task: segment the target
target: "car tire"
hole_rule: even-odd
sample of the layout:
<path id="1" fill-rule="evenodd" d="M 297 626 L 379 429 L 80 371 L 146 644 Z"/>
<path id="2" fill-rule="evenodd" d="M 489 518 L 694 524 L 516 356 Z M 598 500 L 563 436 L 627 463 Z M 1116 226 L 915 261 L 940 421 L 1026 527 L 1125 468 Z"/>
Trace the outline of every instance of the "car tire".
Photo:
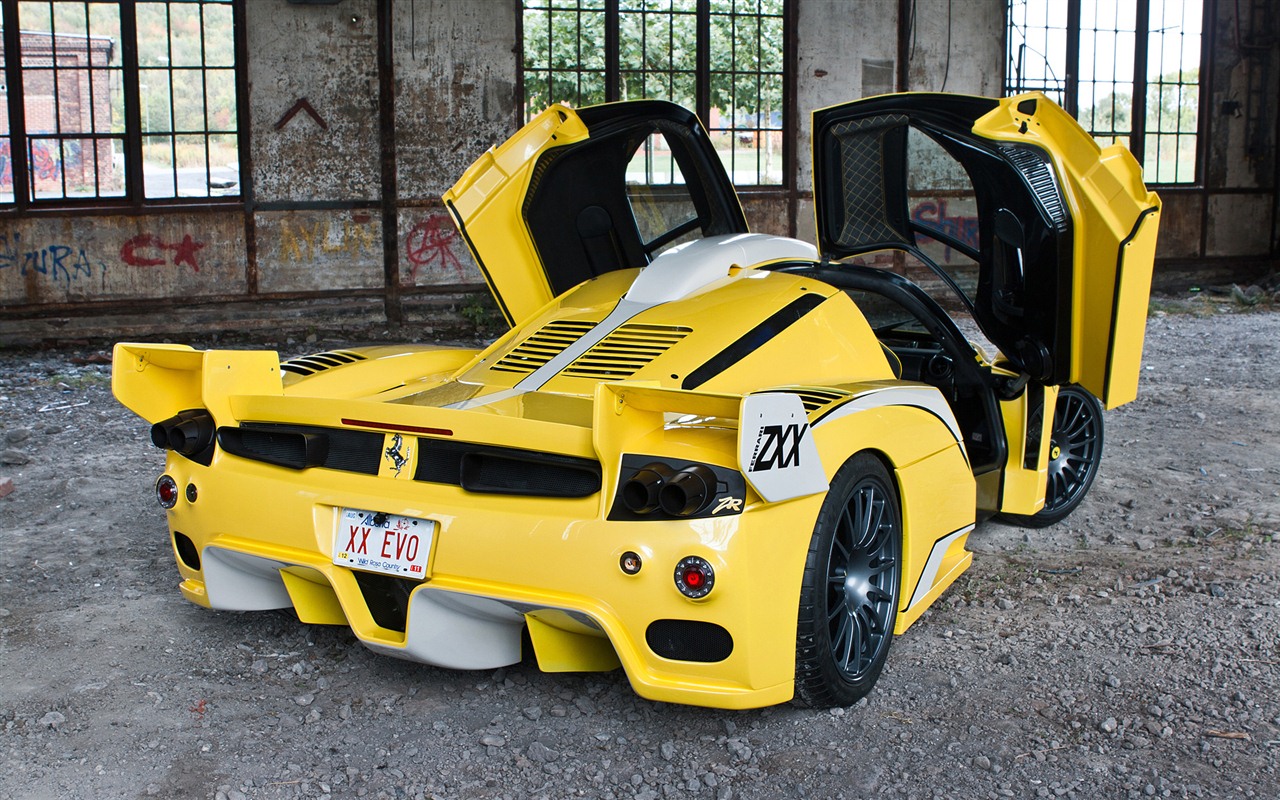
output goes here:
<path id="1" fill-rule="evenodd" d="M 846 462 L 834 476 L 816 522 L 807 555 L 801 589 L 797 629 L 795 695 L 798 703 L 812 707 L 850 706 L 868 693 L 881 673 L 892 640 L 901 583 L 902 523 L 897 491 L 885 465 L 871 453 L 859 453 Z"/>
<path id="2" fill-rule="evenodd" d="M 1060 388 L 1055 408 L 1051 437 L 1045 503 L 1043 508 L 1034 515 L 1001 514 L 1000 520 L 1025 527 L 1042 528 L 1057 523 L 1073 512 L 1088 492 L 1097 474 L 1101 459 L 1104 437 L 1102 406 L 1094 396 L 1078 386 L 1071 385 Z"/>

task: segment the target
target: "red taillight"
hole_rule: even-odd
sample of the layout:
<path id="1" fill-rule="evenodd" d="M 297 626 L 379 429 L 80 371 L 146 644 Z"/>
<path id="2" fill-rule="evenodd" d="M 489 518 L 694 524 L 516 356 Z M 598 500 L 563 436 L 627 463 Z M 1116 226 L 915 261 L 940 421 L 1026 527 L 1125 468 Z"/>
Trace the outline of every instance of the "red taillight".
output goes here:
<path id="1" fill-rule="evenodd" d="M 708 561 L 696 556 L 688 556 L 677 564 L 675 572 L 675 583 L 680 592 L 691 599 L 697 599 L 707 596 L 714 586 L 714 570 Z"/>
<path id="2" fill-rule="evenodd" d="M 157 481 L 155 486 L 156 496 L 159 503 L 164 509 L 170 509 L 174 507 L 177 501 L 179 495 L 177 483 L 173 478 L 167 475 L 162 475 Z"/>

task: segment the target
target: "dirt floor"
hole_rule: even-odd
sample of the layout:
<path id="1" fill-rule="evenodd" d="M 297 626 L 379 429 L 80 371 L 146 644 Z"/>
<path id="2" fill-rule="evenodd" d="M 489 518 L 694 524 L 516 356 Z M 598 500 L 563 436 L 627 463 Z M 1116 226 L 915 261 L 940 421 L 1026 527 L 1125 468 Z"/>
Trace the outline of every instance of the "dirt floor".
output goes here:
<path id="1" fill-rule="evenodd" d="M 449 672 L 378 656 L 359 645 L 346 629 L 301 625 L 291 613 L 216 614 L 182 600 L 164 521 L 151 487 L 163 461 L 142 424 L 109 396 L 109 368 L 95 350 L 0 353 L 0 495 L 0 571 L 0 798 L 582 797 L 613 798 L 941 797 L 970 798 L 1279 797 L 1280 789 L 1280 312 L 1235 313 L 1179 307 L 1151 316 L 1140 400 L 1108 414 L 1106 450 L 1099 482 L 1081 508 L 1065 522 L 1042 532 L 986 522 L 970 539 L 975 565 L 914 628 L 896 641 L 876 691 L 853 709 L 817 712 L 792 706 L 733 713 L 638 700 L 621 674 L 542 674 L 529 664 L 488 672 Z M 282 343 L 285 356 L 314 351 L 336 343 Z"/>

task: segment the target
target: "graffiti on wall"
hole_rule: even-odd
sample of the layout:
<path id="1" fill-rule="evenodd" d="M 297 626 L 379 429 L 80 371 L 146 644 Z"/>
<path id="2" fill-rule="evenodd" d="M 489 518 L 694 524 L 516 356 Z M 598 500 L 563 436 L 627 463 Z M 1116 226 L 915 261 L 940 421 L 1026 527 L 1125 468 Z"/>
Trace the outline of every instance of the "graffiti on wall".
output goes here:
<path id="1" fill-rule="evenodd" d="M 139 234 L 126 241 L 120 248 L 120 257 L 123 262 L 131 266 L 140 267 L 162 266 L 170 263 L 174 266 L 189 265 L 195 272 L 199 272 L 199 265 L 197 261 L 197 252 L 206 246 L 204 242 L 196 240 L 189 234 L 184 235 L 180 242 L 168 242 L 153 234 Z"/>
<path id="2" fill-rule="evenodd" d="M 370 217 L 366 215 L 356 215 L 351 219 L 342 221 L 340 226 L 331 223 L 330 219 L 320 219 L 313 222 L 282 220 L 280 230 L 280 250 L 283 261 L 310 262 L 325 254 L 342 253 L 355 257 L 374 250 L 378 236 L 376 229 L 368 224 Z"/>
<path id="3" fill-rule="evenodd" d="M 458 279 L 465 278 L 465 267 L 453 250 L 458 238 L 457 229 L 447 214 L 437 213 L 417 222 L 409 230 L 405 238 L 404 253 L 410 268 L 404 282 L 415 285 L 420 272 L 434 270 L 452 270 Z"/>
<path id="4" fill-rule="evenodd" d="M 61 173 L 61 163 L 57 152 L 41 141 L 31 141 L 29 145 L 29 168 L 35 179 L 43 181 L 57 180 Z M 12 187 L 13 183 L 10 140 L 6 138 L 0 141 L 0 187 Z"/>
<path id="5" fill-rule="evenodd" d="M 912 221 L 926 231 L 933 230 L 965 244 L 976 250 L 979 248 L 979 221 L 977 216 L 963 213 L 949 213 L 947 198 L 932 198 L 921 200 L 914 205 L 911 211 Z M 943 261 L 951 262 L 952 248 L 944 247 Z M 968 208 L 972 203 L 957 203 Z"/>
<path id="6" fill-rule="evenodd" d="M 42 275 L 52 282 L 61 282 L 69 285 L 78 280 L 104 276 L 108 267 L 105 262 L 91 258 L 84 248 L 71 244 L 57 243 L 36 247 L 22 241 L 21 233 L 16 232 L 0 232 L 0 272 L 7 269 L 16 269 L 22 277 L 34 274 Z"/>

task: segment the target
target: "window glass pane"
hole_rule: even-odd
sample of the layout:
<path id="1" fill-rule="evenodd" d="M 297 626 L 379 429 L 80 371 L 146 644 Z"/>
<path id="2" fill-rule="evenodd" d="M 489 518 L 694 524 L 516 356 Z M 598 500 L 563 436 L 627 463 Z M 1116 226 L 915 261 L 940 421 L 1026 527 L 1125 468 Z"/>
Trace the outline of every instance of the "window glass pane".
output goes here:
<path id="1" fill-rule="evenodd" d="M 770 132 L 781 129 L 783 105 L 781 3 L 753 1 L 734 5 L 736 13 L 712 13 L 710 19 L 711 58 L 709 127 L 721 158 L 734 183 L 740 185 L 777 184 L 782 182 L 781 137 Z M 762 17 L 762 13 L 777 13 L 777 17 Z M 764 65 L 776 65 L 776 70 L 769 69 Z"/>
<path id="2" fill-rule="evenodd" d="M 230 4 L 205 4 L 203 26 L 205 65 L 211 67 L 232 67 L 235 63 L 232 11 Z"/>
<path id="3" fill-rule="evenodd" d="M 642 143 L 633 156 L 626 169 L 626 183 L 631 184 L 659 184 L 666 185 L 685 182 L 679 167 L 672 155 L 670 146 L 662 134 L 652 134 Z"/>
<path id="4" fill-rule="evenodd" d="M 921 251 L 951 276 L 970 299 L 976 296 L 978 273 L 977 263 L 963 253 L 956 245 L 974 250 L 979 250 L 980 232 L 976 198 L 970 178 L 962 165 L 931 137 L 914 128 L 910 128 L 907 141 L 908 155 L 907 188 L 912 227 L 917 230 L 917 243 Z M 907 275 L 914 280 L 930 282 L 930 294 L 946 294 L 942 284 L 935 276 L 920 273 Z"/>
<path id="5" fill-rule="evenodd" d="M 208 138 L 203 135 L 180 135 L 175 138 L 175 155 L 177 162 L 177 179 L 178 195 L 184 197 L 207 197 L 210 193 L 208 165 L 209 167 Z"/>
<path id="6" fill-rule="evenodd" d="M 215 196 L 235 195 L 239 193 L 239 171 L 238 140 L 234 134 L 220 134 L 209 137 L 209 181 L 210 195 Z"/>
<path id="7" fill-rule="evenodd" d="M 40 199 L 60 198 L 65 197 L 62 178 L 62 153 L 59 139 L 51 138 L 27 138 L 27 155 L 29 175 L 33 197 Z"/>
<path id="8" fill-rule="evenodd" d="M 169 62 L 168 8 L 165 4 L 143 2 L 136 6 L 136 20 L 138 36 L 138 60 L 141 67 L 167 66 Z"/>
<path id="9" fill-rule="evenodd" d="M 207 129 L 211 131 L 236 131 L 237 123 L 234 69 L 225 70 L 207 70 L 205 74 L 205 87 L 207 110 Z"/>
<path id="10" fill-rule="evenodd" d="M 122 66 L 122 49 L 119 45 L 121 40 L 120 13 L 119 7 L 113 4 L 91 4 L 88 9 L 89 13 L 89 32 L 91 36 L 109 43 L 111 47 L 95 50 L 95 56 L 105 54 L 107 61 L 101 62 L 95 57 L 93 64 L 97 66 L 109 66 L 118 68 Z"/>
<path id="11" fill-rule="evenodd" d="M 145 189 L 145 195 L 148 199 L 163 198 L 172 198 L 177 196 L 175 185 L 173 143 L 172 136 L 148 136 L 143 138 L 143 174 Z"/>
<path id="12" fill-rule="evenodd" d="M 1016 94 L 1029 91 L 1042 91 L 1060 104 L 1064 102 L 1066 83 L 1066 3 L 1049 0 L 1010 0 L 1008 11 L 1007 60 L 1006 94 Z"/>
<path id="13" fill-rule="evenodd" d="M 175 131 L 190 132 L 204 130 L 205 116 L 204 76 L 202 70 L 190 69 L 174 69 L 171 74 L 173 96 L 174 126 Z"/>
<path id="14" fill-rule="evenodd" d="M 172 130 L 170 75 L 168 69 L 139 69 L 139 95 L 143 133 L 168 132 Z"/>
<path id="15" fill-rule="evenodd" d="M 559 0 L 537 2 L 526 2 L 523 14 L 525 115 L 531 118 L 552 103 L 562 102 L 575 107 L 602 102 L 605 98 L 603 75 L 604 67 L 604 0 Z"/>
<path id="16" fill-rule="evenodd" d="M 37 69 L 25 69 L 23 73 L 24 107 L 27 135 L 56 132 L 57 127 L 57 113 L 55 97 L 54 74 L 53 70 Z"/>
<path id="17" fill-rule="evenodd" d="M 174 66 L 200 66 L 203 62 L 201 6 L 193 3 L 170 3 L 169 7 L 170 43 L 170 63 Z"/>

